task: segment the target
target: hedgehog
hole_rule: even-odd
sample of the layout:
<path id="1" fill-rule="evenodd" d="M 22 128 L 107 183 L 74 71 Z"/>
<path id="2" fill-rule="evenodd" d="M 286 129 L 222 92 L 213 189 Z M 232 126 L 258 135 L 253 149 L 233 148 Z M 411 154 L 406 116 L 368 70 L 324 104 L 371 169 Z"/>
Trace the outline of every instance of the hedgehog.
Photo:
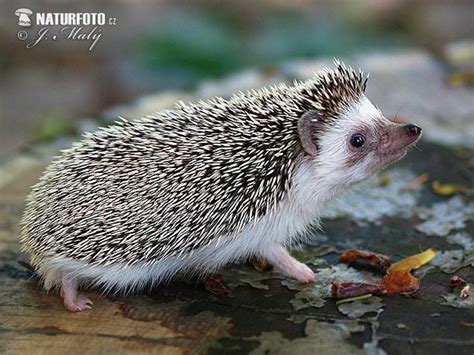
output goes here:
<path id="1" fill-rule="evenodd" d="M 29 194 L 21 224 L 20 243 L 46 290 L 59 290 L 66 309 L 75 312 L 91 308 L 93 302 L 78 291 L 82 288 L 96 288 L 104 292 L 132 292 L 166 282 L 175 277 L 210 275 L 226 264 L 256 257 L 266 261 L 277 271 L 302 283 L 313 283 L 315 276 L 311 269 L 291 256 L 288 249 L 305 241 L 310 226 L 319 226 L 319 218 L 325 205 L 343 191 L 375 174 L 388 165 L 402 158 L 422 134 L 418 126 L 388 119 L 364 96 L 368 77 L 335 59 L 335 68 L 319 70 L 309 81 L 295 81 L 291 87 L 285 84 L 236 94 L 228 99 L 217 97 L 194 104 L 178 103 L 175 108 L 134 120 L 122 119 L 114 125 L 84 135 L 82 140 L 56 157 Z"/>

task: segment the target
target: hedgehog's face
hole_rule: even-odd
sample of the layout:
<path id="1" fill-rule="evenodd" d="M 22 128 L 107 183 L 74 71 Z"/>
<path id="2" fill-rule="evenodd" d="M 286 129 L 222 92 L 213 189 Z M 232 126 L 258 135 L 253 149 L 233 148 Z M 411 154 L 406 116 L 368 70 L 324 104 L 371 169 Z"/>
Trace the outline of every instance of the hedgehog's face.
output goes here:
<path id="1" fill-rule="evenodd" d="M 335 122 L 326 125 L 318 136 L 317 151 L 313 158 L 319 172 L 328 177 L 334 185 L 343 186 L 351 185 L 365 179 L 378 172 L 390 164 L 402 158 L 406 153 L 408 148 L 418 140 L 421 134 L 421 129 L 415 125 L 396 123 L 385 118 L 382 113 L 363 95 L 359 102 L 343 113 Z"/>

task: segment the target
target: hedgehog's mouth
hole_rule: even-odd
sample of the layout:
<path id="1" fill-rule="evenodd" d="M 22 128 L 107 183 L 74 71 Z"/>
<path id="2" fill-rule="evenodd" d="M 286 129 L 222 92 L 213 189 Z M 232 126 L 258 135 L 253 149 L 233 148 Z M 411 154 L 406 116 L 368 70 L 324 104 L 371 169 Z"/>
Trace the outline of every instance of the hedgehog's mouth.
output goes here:
<path id="1" fill-rule="evenodd" d="M 383 151 L 384 152 L 378 154 L 381 158 L 390 159 L 400 159 L 404 157 L 407 153 L 409 149 L 413 146 L 415 142 L 413 142 L 404 145 L 395 149 Z"/>
<path id="2" fill-rule="evenodd" d="M 388 152 L 381 157 L 385 162 L 385 164 L 390 164 L 395 162 L 401 159 L 407 154 L 408 148 L 410 146 L 406 146 L 406 147 L 390 152 Z"/>
<path id="3" fill-rule="evenodd" d="M 398 149 L 393 151 L 385 152 L 382 154 L 377 154 L 377 158 L 375 162 L 371 167 L 372 172 L 375 173 L 396 162 L 402 159 L 407 153 L 408 148 L 401 148 L 403 149 Z"/>
<path id="4" fill-rule="evenodd" d="M 382 145 L 381 143 L 376 151 L 377 159 L 376 163 L 372 167 L 374 172 L 379 171 L 392 164 L 402 159 L 407 153 L 410 148 L 414 146 L 421 136 L 421 131 L 417 134 L 406 134 L 406 125 L 401 127 L 398 127 L 391 132 L 389 132 L 381 138 Z"/>

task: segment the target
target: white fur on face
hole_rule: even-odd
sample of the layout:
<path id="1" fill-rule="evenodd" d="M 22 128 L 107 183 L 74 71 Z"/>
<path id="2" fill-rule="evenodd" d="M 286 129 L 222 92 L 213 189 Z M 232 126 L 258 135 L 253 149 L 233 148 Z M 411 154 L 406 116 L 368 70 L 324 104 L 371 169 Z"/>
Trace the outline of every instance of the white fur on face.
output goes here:
<path id="1" fill-rule="evenodd" d="M 351 106 L 349 109 L 342 113 L 343 118 L 340 120 L 342 125 L 348 125 L 346 126 L 348 129 L 362 125 L 360 124 L 365 124 L 369 126 L 373 126 L 377 123 L 384 122 L 388 120 L 384 117 L 380 110 L 375 107 L 365 95 L 363 95 L 358 102 Z"/>
<path id="2" fill-rule="evenodd" d="M 359 101 L 352 105 L 345 111 L 341 114 L 336 123 L 328 128 L 322 136 L 319 142 L 320 150 L 315 165 L 315 173 L 319 180 L 327 180 L 328 185 L 332 184 L 334 189 L 342 189 L 348 187 L 369 177 L 373 172 L 369 167 L 375 158 L 373 152 L 368 151 L 366 156 L 359 160 L 354 164 L 347 164 L 347 161 L 356 154 L 350 147 L 348 143 L 351 136 L 354 134 L 363 132 L 365 136 L 375 136 L 379 127 L 384 125 L 391 124 L 373 104 L 369 100 L 366 96 L 362 96 Z"/>

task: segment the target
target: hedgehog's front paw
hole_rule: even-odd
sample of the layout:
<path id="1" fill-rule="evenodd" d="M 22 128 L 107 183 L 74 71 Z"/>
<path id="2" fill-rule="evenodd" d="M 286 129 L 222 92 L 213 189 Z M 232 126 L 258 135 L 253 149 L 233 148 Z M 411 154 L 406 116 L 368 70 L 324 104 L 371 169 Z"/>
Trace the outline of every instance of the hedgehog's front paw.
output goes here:
<path id="1" fill-rule="evenodd" d="M 315 275 L 313 271 L 306 265 L 303 263 L 299 262 L 296 260 L 294 261 L 299 264 L 297 264 L 289 275 L 298 281 L 304 283 L 310 283 L 315 281 Z"/>
<path id="2" fill-rule="evenodd" d="M 282 247 L 274 248 L 273 252 L 268 254 L 267 258 L 271 264 L 273 264 L 276 269 L 292 278 L 296 279 L 298 281 L 303 283 L 307 283 L 314 282 L 315 278 L 314 272 L 306 265 L 300 262 L 290 255 L 286 249 Z"/>

